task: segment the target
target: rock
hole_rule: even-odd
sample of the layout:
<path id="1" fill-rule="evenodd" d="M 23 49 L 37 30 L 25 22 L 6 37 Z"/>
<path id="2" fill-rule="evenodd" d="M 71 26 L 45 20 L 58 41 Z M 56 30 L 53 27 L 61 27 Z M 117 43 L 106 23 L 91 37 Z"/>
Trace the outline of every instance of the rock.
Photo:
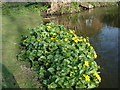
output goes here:
<path id="1" fill-rule="evenodd" d="M 90 4 L 82 2 L 80 5 L 81 7 L 89 9 L 93 8 L 94 6 Z"/>
<path id="2" fill-rule="evenodd" d="M 65 1 L 59 2 L 55 0 L 50 0 L 52 1 L 48 4 L 50 4 L 50 8 L 47 10 L 47 14 L 50 14 L 59 13 L 60 10 L 62 6 L 65 6 L 69 4 L 70 2 L 71 4 L 71 0 L 67 0 Z"/>

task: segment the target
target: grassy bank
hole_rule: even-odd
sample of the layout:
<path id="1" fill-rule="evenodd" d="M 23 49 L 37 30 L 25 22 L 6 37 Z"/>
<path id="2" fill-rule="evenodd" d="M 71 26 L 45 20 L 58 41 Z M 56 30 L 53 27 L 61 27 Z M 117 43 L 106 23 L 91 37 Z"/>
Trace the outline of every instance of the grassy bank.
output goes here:
<path id="1" fill-rule="evenodd" d="M 43 16 L 49 14 L 47 15 L 52 14 L 57 14 L 55 15 L 62 14 L 77 13 L 82 11 L 85 10 L 86 7 L 82 7 L 80 2 L 75 2 L 69 3 L 65 5 L 64 4 L 59 6 L 59 8 L 54 11 L 54 9 L 52 11 L 52 8 L 50 4 L 38 2 L 14 2 L 16 3 L 6 2 L 8 3 L 3 3 L 2 7 L 3 11 L 3 15 L 9 14 L 10 15 L 17 14 L 15 15 L 20 14 L 24 14 L 28 13 L 26 11 L 30 12 L 31 11 L 38 12 L 38 14 L 41 14 Z M 101 7 L 114 6 L 119 4 L 116 2 L 83 2 L 88 5 L 92 5 L 94 9 L 95 8 L 97 7 Z M 54 5 L 53 7 L 54 8 Z"/>
<path id="2" fill-rule="evenodd" d="M 31 11 L 34 12 L 38 12 L 39 15 L 40 13 L 40 11 L 44 11 L 48 9 L 48 6 L 44 5 L 40 4 L 42 3 L 39 3 L 35 2 L 37 3 L 29 2 L 13 2 L 15 3 L 11 2 L 6 2 L 8 3 L 3 3 L 2 6 L 2 11 L 3 15 L 17 15 L 22 14 L 20 15 L 25 14 L 26 14 Z"/>
<path id="3" fill-rule="evenodd" d="M 67 3 L 62 3 L 60 2 L 56 3 L 52 2 L 51 5 L 51 6 L 48 10 L 47 8 L 47 13 L 45 14 L 50 15 L 59 15 L 64 14 L 77 13 L 81 12 L 81 11 L 93 8 L 100 7 L 104 7 L 113 6 L 117 5 L 117 2 L 73 2 L 69 3 L 65 4 Z"/>
<path id="4" fill-rule="evenodd" d="M 35 77 L 35 73 L 34 71 L 30 69 L 30 64 L 27 62 L 23 62 L 17 61 L 16 55 L 18 54 L 19 48 L 19 44 L 21 37 L 22 34 L 27 34 L 27 28 L 38 26 L 40 24 L 44 22 L 42 22 L 42 18 L 39 14 L 39 13 L 36 8 L 34 8 L 37 4 L 26 7 L 23 5 L 29 5 L 26 3 L 18 6 L 16 4 L 12 3 L 10 4 L 9 2 L 9 5 L 5 6 L 3 6 L 2 26 L 2 39 L 3 37 L 2 44 L 3 48 L 2 55 L 2 74 L 2 87 L 7 88 L 36 88 L 40 87 L 40 85 L 37 81 L 37 77 Z M 12 4 L 17 6 L 13 6 Z"/>
<path id="5" fill-rule="evenodd" d="M 95 7 L 99 7 L 112 6 L 117 5 L 117 2 L 87 2 L 90 4 L 94 6 Z"/>

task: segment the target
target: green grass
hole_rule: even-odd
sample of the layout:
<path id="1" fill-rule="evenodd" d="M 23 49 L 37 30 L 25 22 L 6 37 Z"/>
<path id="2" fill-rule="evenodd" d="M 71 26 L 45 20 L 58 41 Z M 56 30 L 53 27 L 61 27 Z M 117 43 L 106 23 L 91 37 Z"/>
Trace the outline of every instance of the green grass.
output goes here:
<path id="1" fill-rule="evenodd" d="M 13 2 L 8 2 L 3 4 L 2 3 L 3 14 L 6 15 L 4 14 L 11 15 L 16 15 L 16 17 L 19 13 L 19 15 L 24 14 L 26 14 L 31 11 L 34 13 L 38 12 L 39 13 L 41 12 L 39 11 L 44 11 L 48 9 L 48 6 L 44 5 L 41 4 L 43 3 L 39 3 L 35 2 L 37 3 L 33 2 L 17 2 L 11 3 Z"/>
<path id="2" fill-rule="evenodd" d="M 41 16 L 37 13 L 39 12 L 31 11 L 30 11 L 27 9 L 19 8 L 19 10 L 13 10 L 13 8 L 11 9 L 9 9 L 11 14 L 4 14 L 2 17 L 2 25 L 3 23 L 2 30 L 2 44 L 3 48 L 2 53 L 2 76 L 3 74 L 2 81 L 2 87 L 7 88 L 12 88 L 16 87 L 25 88 L 34 88 L 39 87 L 41 86 L 39 82 L 37 80 L 35 76 L 36 72 L 30 69 L 30 64 L 27 62 L 22 62 L 17 60 L 16 56 L 19 52 L 19 44 L 21 37 L 22 34 L 27 34 L 27 28 L 29 28 L 37 26 L 42 23 L 43 23 L 42 20 Z M 22 11 L 23 13 L 19 12 Z M 16 7 L 15 9 L 17 9 Z"/>

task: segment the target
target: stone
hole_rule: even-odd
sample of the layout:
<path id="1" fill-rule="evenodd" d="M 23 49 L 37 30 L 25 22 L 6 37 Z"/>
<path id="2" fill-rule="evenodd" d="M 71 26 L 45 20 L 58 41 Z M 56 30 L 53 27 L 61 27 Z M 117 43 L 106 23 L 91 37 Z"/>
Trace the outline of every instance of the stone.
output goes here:
<path id="1" fill-rule="evenodd" d="M 89 9 L 94 8 L 94 6 L 90 4 L 82 2 L 80 5 L 81 7 Z"/>
<path id="2" fill-rule="evenodd" d="M 71 0 L 65 0 L 67 1 L 61 0 L 63 1 L 59 2 L 55 0 L 50 0 L 52 1 L 48 4 L 50 4 L 50 8 L 47 10 L 47 14 L 51 14 L 58 13 L 61 7 L 61 6 L 65 6 L 69 4 L 70 2 L 71 4 Z"/>

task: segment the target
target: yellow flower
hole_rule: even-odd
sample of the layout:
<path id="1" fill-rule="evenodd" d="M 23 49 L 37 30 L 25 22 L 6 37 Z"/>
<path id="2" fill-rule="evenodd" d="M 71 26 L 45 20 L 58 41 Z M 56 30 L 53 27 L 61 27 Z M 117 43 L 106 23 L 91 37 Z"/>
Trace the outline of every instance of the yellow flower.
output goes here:
<path id="1" fill-rule="evenodd" d="M 66 33 L 67 35 L 69 34 L 67 33 Z"/>
<path id="2" fill-rule="evenodd" d="M 76 43 L 80 41 L 84 41 L 82 39 L 78 39 L 78 37 L 72 37 L 72 41 L 73 39 Z"/>
<path id="3" fill-rule="evenodd" d="M 56 40 L 56 38 L 51 38 L 51 40 Z"/>
<path id="4" fill-rule="evenodd" d="M 78 37 L 76 36 L 78 35 L 74 34 L 75 37 Z"/>
<path id="5" fill-rule="evenodd" d="M 23 41 L 26 42 L 26 40 Z"/>
<path id="6" fill-rule="evenodd" d="M 54 40 L 58 42 L 59 40 L 55 38 L 51 38 L 51 40 Z"/>
<path id="7" fill-rule="evenodd" d="M 88 45 L 87 43 L 88 47 L 90 46 L 89 42 Z"/>
<path id="8" fill-rule="evenodd" d="M 79 39 L 77 39 L 73 41 L 75 41 L 77 44 L 78 40 Z"/>
<path id="9" fill-rule="evenodd" d="M 63 39 L 66 41 L 68 41 L 68 38 Z"/>
<path id="10" fill-rule="evenodd" d="M 84 41 L 81 39 L 77 40 L 80 41 Z"/>
<path id="11" fill-rule="evenodd" d="M 60 40 L 56 39 L 57 42 Z"/>
<path id="12" fill-rule="evenodd" d="M 53 35 L 56 35 L 56 33 L 53 33 Z"/>
<path id="13" fill-rule="evenodd" d="M 88 61 L 85 61 L 84 66 L 89 66 L 89 65 Z"/>
<path id="14" fill-rule="evenodd" d="M 47 26 L 48 29 L 52 28 L 50 27 L 52 26 Z"/>
<path id="15" fill-rule="evenodd" d="M 36 40 L 39 42 L 40 42 L 40 40 Z"/>
<path id="16" fill-rule="evenodd" d="M 72 37 L 72 40 L 75 40 L 75 37 Z"/>
<path id="17" fill-rule="evenodd" d="M 93 75 L 96 76 L 99 81 L 101 81 L 101 78 L 98 73 L 95 72 Z"/>
<path id="18" fill-rule="evenodd" d="M 95 72 L 93 75 L 95 76 L 99 74 Z"/>
<path id="19" fill-rule="evenodd" d="M 70 33 L 74 33 L 75 31 L 74 30 L 70 30 Z"/>
<path id="20" fill-rule="evenodd" d="M 86 42 L 86 39 L 84 37 L 83 41 Z"/>
<path id="21" fill-rule="evenodd" d="M 72 37 L 72 40 L 78 39 L 78 37 Z"/>
<path id="22" fill-rule="evenodd" d="M 66 50 L 67 50 L 67 48 L 63 48 Z"/>
<path id="23" fill-rule="evenodd" d="M 91 47 L 90 45 L 90 49 L 93 49 L 92 45 Z"/>
<path id="24" fill-rule="evenodd" d="M 83 74 L 83 76 L 84 76 L 86 81 L 90 81 L 90 76 Z"/>
<path id="25" fill-rule="evenodd" d="M 94 51 L 94 58 L 97 58 L 97 55 Z"/>

